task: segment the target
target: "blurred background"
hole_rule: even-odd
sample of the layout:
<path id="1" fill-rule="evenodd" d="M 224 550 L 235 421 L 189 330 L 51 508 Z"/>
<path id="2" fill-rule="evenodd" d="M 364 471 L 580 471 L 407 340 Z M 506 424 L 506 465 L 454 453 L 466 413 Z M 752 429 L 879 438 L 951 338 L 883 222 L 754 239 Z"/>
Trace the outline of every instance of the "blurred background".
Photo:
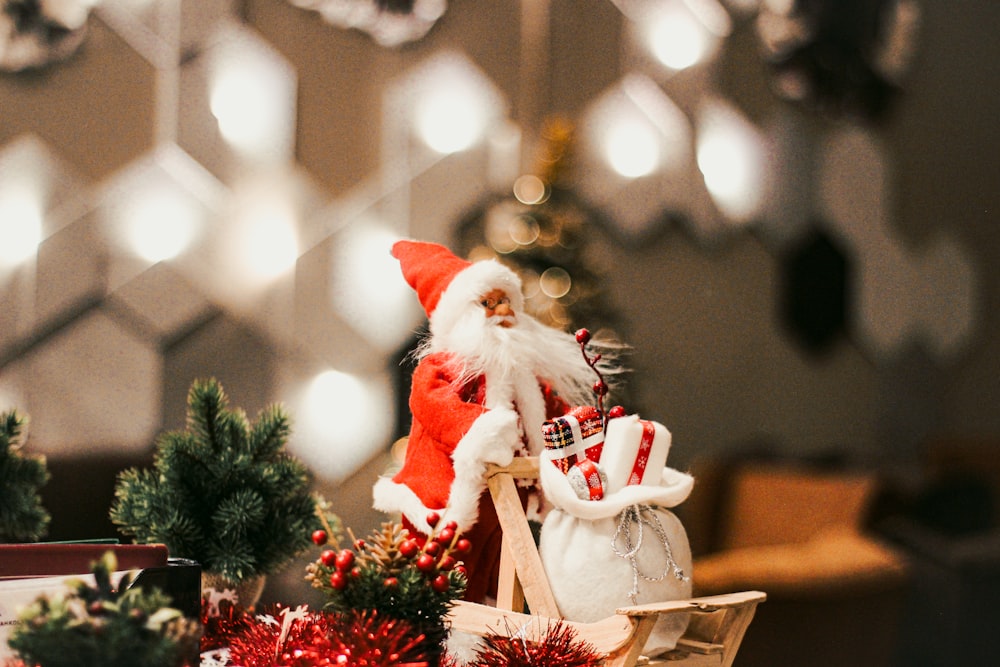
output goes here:
<path id="1" fill-rule="evenodd" d="M 959 543 L 994 586 L 998 580 L 994 496 L 1000 468 L 999 194 L 1000 4 L 967 0 L 304 0 L 5 0 L 0 11 L 0 408 L 30 415 L 25 450 L 47 455 L 53 478 L 44 490 L 54 540 L 114 535 L 107 513 L 117 470 L 150 462 L 156 434 L 184 426 L 186 391 L 196 378 L 216 377 L 250 417 L 272 402 L 284 403 L 294 420 L 290 450 L 309 465 L 334 511 L 360 536 L 386 518 L 370 510 L 370 484 L 390 465 L 389 448 L 408 428 L 406 357 L 425 319 L 387 250 L 395 238 L 439 241 L 470 257 L 498 255 L 522 271 L 533 312 L 556 326 L 607 331 L 631 346 L 629 384 L 618 401 L 674 433 L 669 465 L 696 471 L 753 459 L 865 472 L 879 479 L 867 517 L 931 529 L 932 537 L 892 534 L 911 558 L 941 574 L 941 591 L 967 585 Z M 307 595 L 299 568 L 269 582 L 265 600 Z M 953 645 L 963 644 L 968 603 L 953 594 L 948 606 Z M 933 648 L 915 651 L 933 665 Z"/>

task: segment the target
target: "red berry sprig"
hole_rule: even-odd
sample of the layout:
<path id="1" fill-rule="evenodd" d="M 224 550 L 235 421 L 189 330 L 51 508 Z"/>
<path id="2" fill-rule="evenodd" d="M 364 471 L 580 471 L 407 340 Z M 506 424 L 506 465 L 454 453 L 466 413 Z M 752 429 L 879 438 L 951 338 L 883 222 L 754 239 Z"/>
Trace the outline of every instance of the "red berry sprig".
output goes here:
<path id="1" fill-rule="evenodd" d="M 575 338 L 580 347 L 584 360 L 594 371 L 598 378 L 593 384 L 592 389 L 597 398 L 597 407 L 602 417 L 602 420 L 605 430 L 609 420 L 624 416 L 626 412 L 623 406 L 617 405 L 605 413 L 604 406 L 604 397 L 609 393 L 609 388 L 597 365 L 603 356 L 599 353 L 591 357 L 587 354 L 586 348 L 592 337 L 588 329 L 582 328 L 575 331 Z"/>
<path id="2" fill-rule="evenodd" d="M 471 541 L 459 535 L 457 522 L 450 521 L 443 525 L 441 517 L 436 511 L 426 517 L 427 524 L 432 527 L 427 539 L 411 537 L 397 525 L 385 524 L 383 533 L 374 534 L 371 546 L 363 540 L 357 539 L 348 531 L 352 548 L 341 548 L 326 535 L 317 536 L 316 542 L 324 547 L 317 561 L 309 566 L 307 579 L 313 582 L 313 586 L 322 590 L 345 591 L 362 577 L 362 568 L 373 565 L 379 569 L 381 575 L 379 579 L 386 588 L 393 589 L 400 587 L 402 571 L 411 568 L 420 574 L 429 589 L 440 594 L 448 594 L 453 586 L 452 570 L 465 576 L 465 571 L 458 559 L 471 551 Z"/>
<path id="3" fill-rule="evenodd" d="M 585 361 L 594 371 L 598 378 L 594 383 L 592 387 L 593 392 L 597 398 L 597 408 L 606 427 L 607 421 L 607 415 L 604 409 L 604 398 L 607 394 L 609 390 L 601 372 L 596 366 L 602 357 L 599 352 L 592 357 L 587 354 L 586 347 L 591 340 L 591 335 L 588 329 L 582 328 L 575 331 L 575 339 L 580 346 L 581 352 Z"/>

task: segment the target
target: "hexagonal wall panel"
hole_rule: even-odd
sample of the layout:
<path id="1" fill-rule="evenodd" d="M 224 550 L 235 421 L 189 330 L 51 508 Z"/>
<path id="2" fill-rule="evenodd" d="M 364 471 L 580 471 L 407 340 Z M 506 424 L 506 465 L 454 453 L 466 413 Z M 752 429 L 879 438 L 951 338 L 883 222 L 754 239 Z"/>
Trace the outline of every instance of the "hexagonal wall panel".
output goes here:
<path id="1" fill-rule="evenodd" d="M 162 361 L 156 346 L 142 340 L 109 313 L 95 307 L 64 328 L 52 333 L 44 343 L 20 358 L 15 365 L 25 369 L 21 379 L 27 384 L 20 389 L 28 402 L 21 408 L 31 416 L 33 443 L 49 455 L 60 452 L 91 453 L 118 451 L 144 452 L 161 425 L 159 404 L 162 387 Z"/>

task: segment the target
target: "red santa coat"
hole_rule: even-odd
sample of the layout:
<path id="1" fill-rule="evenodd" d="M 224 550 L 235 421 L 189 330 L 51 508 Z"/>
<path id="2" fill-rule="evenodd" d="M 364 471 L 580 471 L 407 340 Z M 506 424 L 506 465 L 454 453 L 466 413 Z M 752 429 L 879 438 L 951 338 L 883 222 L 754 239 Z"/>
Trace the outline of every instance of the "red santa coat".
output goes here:
<path id="1" fill-rule="evenodd" d="M 472 553 L 463 557 L 469 577 L 466 599 L 480 601 L 488 594 L 494 594 L 499 564 L 500 530 L 493 506 L 486 488 L 485 471 L 487 463 L 501 458 L 505 449 L 512 454 L 522 448 L 517 413 L 511 410 L 484 408 L 486 381 L 480 377 L 459 387 L 454 359 L 448 353 L 436 352 L 422 358 L 414 372 L 409 405 L 413 418 L 404 464 L 394 477 L 379 479 L 374 488 L 375 507 L 383 511 L 401 513 L 406 527 L 413 532 L 427 534 L 432 529 L 425 520 L 430 511 L 437 511 L 443 522 L 454 521 L 472 544 Z M 538 383 L 538 401 L 544 404 L 546 419 L 565 414 L 569 406 L 544 383 Z"/>

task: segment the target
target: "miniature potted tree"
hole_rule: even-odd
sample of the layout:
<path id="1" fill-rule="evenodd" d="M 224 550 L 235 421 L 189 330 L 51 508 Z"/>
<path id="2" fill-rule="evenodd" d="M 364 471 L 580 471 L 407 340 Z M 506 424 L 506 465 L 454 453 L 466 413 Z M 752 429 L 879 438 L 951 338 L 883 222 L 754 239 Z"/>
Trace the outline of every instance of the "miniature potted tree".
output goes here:
<path id="1" fill-rule="evenodd" d="M 3 500 L 0 504 L 0 543 L 35 542 L 43 538 L 47 533 L 50 516 L 42 504 L 39 489 L 50 479 L 45 458 L 41 455 L 29 456 L 22 452 L 18 441 L 26 419 L 19 416 L 15 410 L 0 414 L 0 496 Z"/>
<path id="2" fill-rule="evenodd" d="M 229 409 L 227 396 L 217 379 L 195 381 L 188 394 L 187 429 L 165 433 L 157 439 L 152 469 L 129 468 L 118 476 L 110 518 L 119 530 L 141 543 L 165 543 L 171 555 L 195 560 L 202 565 L 204 586 L 218 590 L 235 589 L 243 606 L 253 607 L 262 591 L 266 575 L 274 573 L 309 547 L 311 533 L 322 526 L 317 511 L 318 498 L 310 492 L 312 477 L 305 465 L 285 451 L 291 420 L 279 404 L 264 408 L 252 424 L 241 409 Z"/>

